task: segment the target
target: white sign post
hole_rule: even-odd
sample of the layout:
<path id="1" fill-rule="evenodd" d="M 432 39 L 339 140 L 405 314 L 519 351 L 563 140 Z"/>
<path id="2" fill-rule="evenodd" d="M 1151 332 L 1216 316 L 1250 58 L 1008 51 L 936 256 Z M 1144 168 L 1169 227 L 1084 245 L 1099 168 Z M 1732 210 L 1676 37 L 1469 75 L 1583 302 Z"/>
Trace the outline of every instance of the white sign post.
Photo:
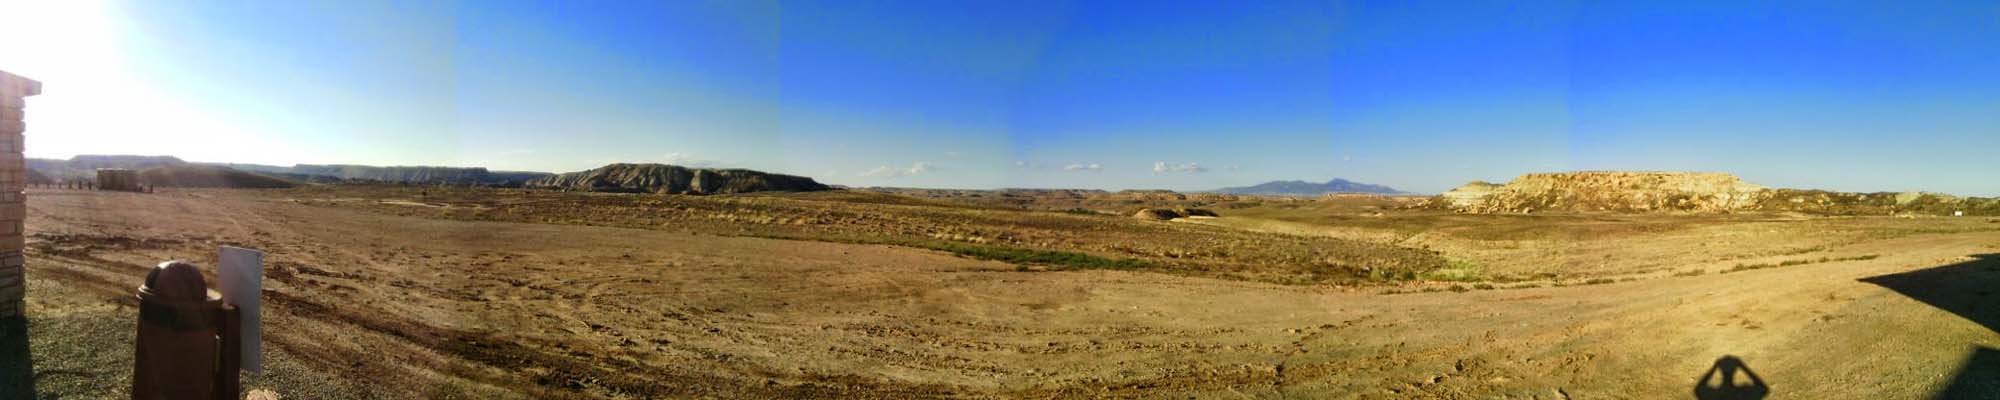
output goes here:
<path id="1" fill-rule="evenodd" d="M 220 249 L 219 286 L 224 302 L 236 306 L 241 320 L 241 369 L 254 375 L 261 374 L 260 302 L 261 298 L 264 253 L 256 250 L 224 246 Z"/>

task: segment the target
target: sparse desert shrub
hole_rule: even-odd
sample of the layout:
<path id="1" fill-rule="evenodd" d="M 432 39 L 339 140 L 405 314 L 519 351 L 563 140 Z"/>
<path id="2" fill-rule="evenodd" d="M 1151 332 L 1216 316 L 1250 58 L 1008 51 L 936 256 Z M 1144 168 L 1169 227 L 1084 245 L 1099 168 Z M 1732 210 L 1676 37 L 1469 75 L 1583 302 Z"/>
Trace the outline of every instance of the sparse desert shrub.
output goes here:
<path id="1" fill-rule="evenodd" d="M 1776 267 L 1776 265 L 1768 264 L 1738 264 L 1727 270 L 1723 271 L 1723 273 L 1729 273 L 1761 269 L 1772 268 Z"/>
<path id="2" fill-rule="evenodd" d="M 1708 271 L 1704 269 L 1693 269 L 1691 270 L 1674 273 L 1673 276 L 1682 277 L 1687 277 L 1704 275 Z"/>
<path id="3" fill-rule="evenodd" d="M 1739 264 L 1722 272 L 1726 273 L 1770 268 L 1794 266 L 1821 263 L 1851 261 L 1864 261 L 1879 258 L 1878 254 L 1869 254 L 1860 256 L 1835 258 L 1833 257 L 1824 257 L 1814 260 L 1786 260 L 1774 265 L 1772 264 Z"/>
<path id="4" fill-rule="evenodd" d="M 1454 285 L 1449 288 L 1450 291 L 1457 293 L 1463 293 L 1471 290 L 1462 285 Z"/>
<path id="5" fill-rule="evenodd" d="M 1586 285 L 1593 285 L 1608 284 L 1616 282 L 1616 280 L 1609 278 L 1595 278 L 1587 280 L 1582 284 Z"/>
<path id="6" fill-rule="evenodd" d="M 1487 283 L 1474 284 L 1473 289 L 1480 290 L 1491 290 L 1496 289 L 1494 285 Z"/>

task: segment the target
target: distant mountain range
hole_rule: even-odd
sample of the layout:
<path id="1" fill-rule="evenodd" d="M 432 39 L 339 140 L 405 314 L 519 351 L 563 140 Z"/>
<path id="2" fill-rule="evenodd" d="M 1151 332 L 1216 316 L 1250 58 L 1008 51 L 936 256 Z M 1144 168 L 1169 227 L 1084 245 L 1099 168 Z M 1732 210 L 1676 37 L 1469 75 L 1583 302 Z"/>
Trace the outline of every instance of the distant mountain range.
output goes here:
<path id="1" fill-rule="evenodd" d="M 1354 182 L 1337 178 L 1324 183 L 1316 183 L 1297 180 L 1285 181 L 1274 181 L 1246 187 L 1235 187 L 1212 190 L 1213 193 L 1251 195 L 1304 196 L 1314 196 L 1330 193 L 1402 194 L 1407 193 L 1387 186 Z"/>
<path id="2" fill-rule="evenodd" d="M 251 164 L 189 162 L 169 156 L 95 155 L 80 155 L 67 160 L 30 158 L 25 161 L 29 169 L 40 173 L 56 181 L 87 181 L 95 179 L 95 170 L 101 168 L 116 168 L 142 170 L 166 167 L 199 166 L 220 167 L 304 182 L 367 182 L 456 185 L 519 186 L 533 180 L 550 177 L 555 174 L 539 172 L 491 171 L 484 168 L 435 167 L 431 166 L 396 166 L 386 167 L 351 165 L 296 165 L 291 167 Z"/>

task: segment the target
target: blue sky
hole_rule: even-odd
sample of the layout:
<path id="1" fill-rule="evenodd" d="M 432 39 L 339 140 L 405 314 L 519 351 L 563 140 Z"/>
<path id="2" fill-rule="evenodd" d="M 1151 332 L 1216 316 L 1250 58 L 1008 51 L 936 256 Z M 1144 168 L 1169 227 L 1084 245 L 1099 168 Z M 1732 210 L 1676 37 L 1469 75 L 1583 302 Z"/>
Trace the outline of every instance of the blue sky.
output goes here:
<path id="1" fill-rule="evenodd" d="M 1473 2 L 759 1 L 374 3 L 370 2 L 0 2 L 0 8 L 23 11 L 25 22 L 0 27 L 0 69 L 46 81 L 46 94 L 31 101 L 29 155 L 170 154 L 201 161 L 471 166 L 564 172 L 615 162 L 663 162 L 772 170 L 855 186 L 1161 188 L 1206 189 L 1284 179 L 1349 179 L 1432 193 L 1472 180 L 1503 181 L 1526 172 L 1609 169 L 1722 171 L 1765 185 L 1863 191 L 1923 190 L 2000 196 L 1992 155 L 2000 146 L 2000 2 L 1526 2 Z"/>

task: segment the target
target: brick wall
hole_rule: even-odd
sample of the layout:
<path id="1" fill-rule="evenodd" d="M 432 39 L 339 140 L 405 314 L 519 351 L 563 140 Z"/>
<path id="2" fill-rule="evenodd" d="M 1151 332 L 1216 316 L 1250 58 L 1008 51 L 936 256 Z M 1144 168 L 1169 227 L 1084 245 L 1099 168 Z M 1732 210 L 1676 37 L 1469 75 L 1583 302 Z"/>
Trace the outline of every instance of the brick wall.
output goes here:
<path id="1" fill-rule="evenodd" d="M 23 151 L 25 127 L 24 121 L 25 97 L 37 95 L 41 90 L 41 83 L 0 71 L 0 318 L 22 316 L 25 291 L 24 268 L 25 260 L 22 252 L 24 245 L 23 221 L 26 213 L 24 189 L 27 183 L 27 172 Z"/>

